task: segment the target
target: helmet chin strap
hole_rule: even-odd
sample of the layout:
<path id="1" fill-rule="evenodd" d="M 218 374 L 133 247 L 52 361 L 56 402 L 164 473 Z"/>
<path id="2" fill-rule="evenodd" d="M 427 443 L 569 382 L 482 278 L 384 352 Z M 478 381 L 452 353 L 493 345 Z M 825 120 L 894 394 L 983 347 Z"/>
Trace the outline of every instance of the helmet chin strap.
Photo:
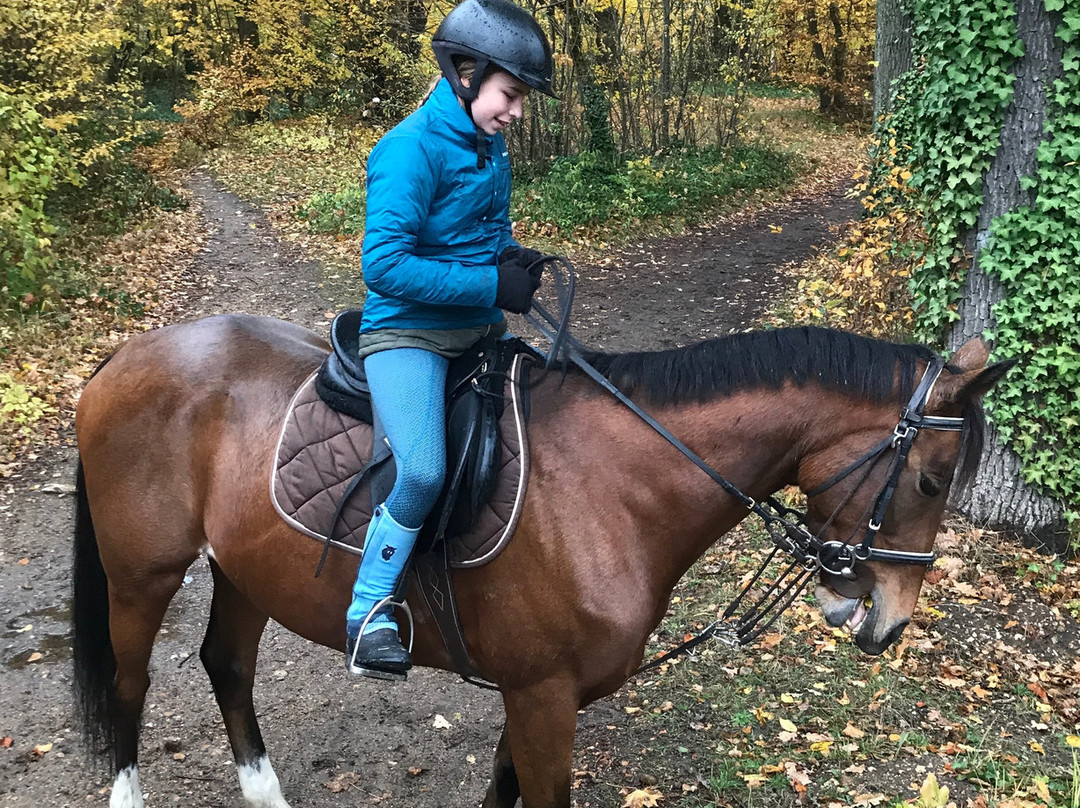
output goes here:
<path id="1" fill-rule="evenodd" d="M 437 60 L 444 75 L 450 83 L 452 88 L 462 103 L 466 112 L 476 128 L 477 169 L 484 169 L 488 160 L 486 134 L 480 127 L 476 126 L 472 110 L 472 105 L 479 93 L 480 85 L 491 64 L 490 60 L 482 57 L 476 58 L 473 76 L 468 85 L 458 75 L 451 59 L 448 55 L 437 53 Z"/>
<path id="2" fill-rule="evenodd" d="M 476 127 L 476 134 L 477 162 L 477 169 L 484 169 L 487 161 L 487 134 L 480 127 Z M 467 111 L 471 117 L 471 104 L 467 104 Z"/>
<path id="3" fill-rule="evenodd" d="M 473 99 L 467 99 L 458 96 L 468 116 L 473 123 L 475 128 L 476 136 L 477 168 L 481 170 L 484 169 L 488 158 L 487 151 L 487 134 L 481 127 L 477 126 L 473 118 L 472 107 Z"/>

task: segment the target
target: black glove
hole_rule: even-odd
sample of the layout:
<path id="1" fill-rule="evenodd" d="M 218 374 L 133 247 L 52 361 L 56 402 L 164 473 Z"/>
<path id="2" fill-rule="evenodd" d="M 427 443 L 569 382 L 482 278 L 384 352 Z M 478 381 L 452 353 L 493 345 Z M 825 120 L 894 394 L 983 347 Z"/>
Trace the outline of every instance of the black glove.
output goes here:
<path id="1" fill-rule="evenodd" d="M 499 257 L 499 263 L 512 260 L 516 260 L 529 269 L 531 274 L 539 281 L 545 264 L 540 261 L 548 256 L 544 252 L 523 247 L 511 246 L 504 249 Z"/>
<path id="2" fill-rule="evenodd" d="M 515 259 L 501 261 L 497 268 L 498 276 L 495 305 L 500 308 L 519 314 L 525 313 L 529 309 L 533 295 L 540 285 L 540 279 L 532 274 L 523 263 Z"/>

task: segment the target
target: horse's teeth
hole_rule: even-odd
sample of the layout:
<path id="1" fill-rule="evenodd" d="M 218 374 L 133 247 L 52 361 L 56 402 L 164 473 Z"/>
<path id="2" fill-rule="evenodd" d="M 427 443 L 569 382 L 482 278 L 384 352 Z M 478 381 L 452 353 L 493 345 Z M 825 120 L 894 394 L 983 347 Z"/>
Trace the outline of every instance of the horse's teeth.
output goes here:
<path id="1" fill-rule="evenodd" d="M 852 633 L 857 633 L 868 613 L 867 605 L 864 600 L 860 600 L 852 614 L 846 622 L 846 628 Z"/>

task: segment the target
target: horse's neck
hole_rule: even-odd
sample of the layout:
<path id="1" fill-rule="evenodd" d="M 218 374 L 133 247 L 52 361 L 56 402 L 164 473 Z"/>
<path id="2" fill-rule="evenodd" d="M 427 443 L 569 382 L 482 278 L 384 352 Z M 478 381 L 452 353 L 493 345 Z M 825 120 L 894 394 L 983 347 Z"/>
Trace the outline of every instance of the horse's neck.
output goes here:
<path id="1" fill-rule="evenodd" d="M 800 461 L 806 454 L 841 437 L 851 427 L 852 403 L 841 394 L 788 386 L 780 390 L 751 390 L 705 403 L 646 408 L 654 417 L 722 476 L 753 499 L 761 499 L 790 484 L 796 484 Z M 598 453 L 613 444 L 630 444 L 635 450 L 621 453 L 620 466 L 627 476 L 612 480 L 615 486 L 632 481 L 634 487 L 648 486 L 649 501 L 660 504 L 667 514 L 656 521 L 659 531 L 642 539 L 663 542 L 665 549 L 660 564 L 672 585 L 718 538 L 745 517 L 746 509 L 723 491 L 716 482 L 621 405 L 614 405 L 609 419 L 604 419 L 590 442 Z"/>

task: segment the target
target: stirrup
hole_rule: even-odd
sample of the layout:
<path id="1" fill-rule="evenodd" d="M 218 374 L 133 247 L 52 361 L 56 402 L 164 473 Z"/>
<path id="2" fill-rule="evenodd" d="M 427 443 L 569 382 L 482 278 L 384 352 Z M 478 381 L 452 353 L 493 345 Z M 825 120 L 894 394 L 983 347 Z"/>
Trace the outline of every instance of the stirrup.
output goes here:
<path id="1" fill-rule="evenodd" d="M 389 681 L 405 681 L 407 677 L 407 671 L 398 673 L 367 667 L 357 664 L 356 655 L 359 645 L 359 641 L 372 618 L 378 611 L 387 606 L 400 607 L 405 613 L 408 619 L 409 631 L 409 644 L 406 650 L 411 658 L 415 632 L 413 617 L 411 609 L 405 600 L 395 601 L 392 594 L 376 603 L 370 610 L 361 625 L 351 654 L 347 661 L 347 672 L 357 675 Z"/>

